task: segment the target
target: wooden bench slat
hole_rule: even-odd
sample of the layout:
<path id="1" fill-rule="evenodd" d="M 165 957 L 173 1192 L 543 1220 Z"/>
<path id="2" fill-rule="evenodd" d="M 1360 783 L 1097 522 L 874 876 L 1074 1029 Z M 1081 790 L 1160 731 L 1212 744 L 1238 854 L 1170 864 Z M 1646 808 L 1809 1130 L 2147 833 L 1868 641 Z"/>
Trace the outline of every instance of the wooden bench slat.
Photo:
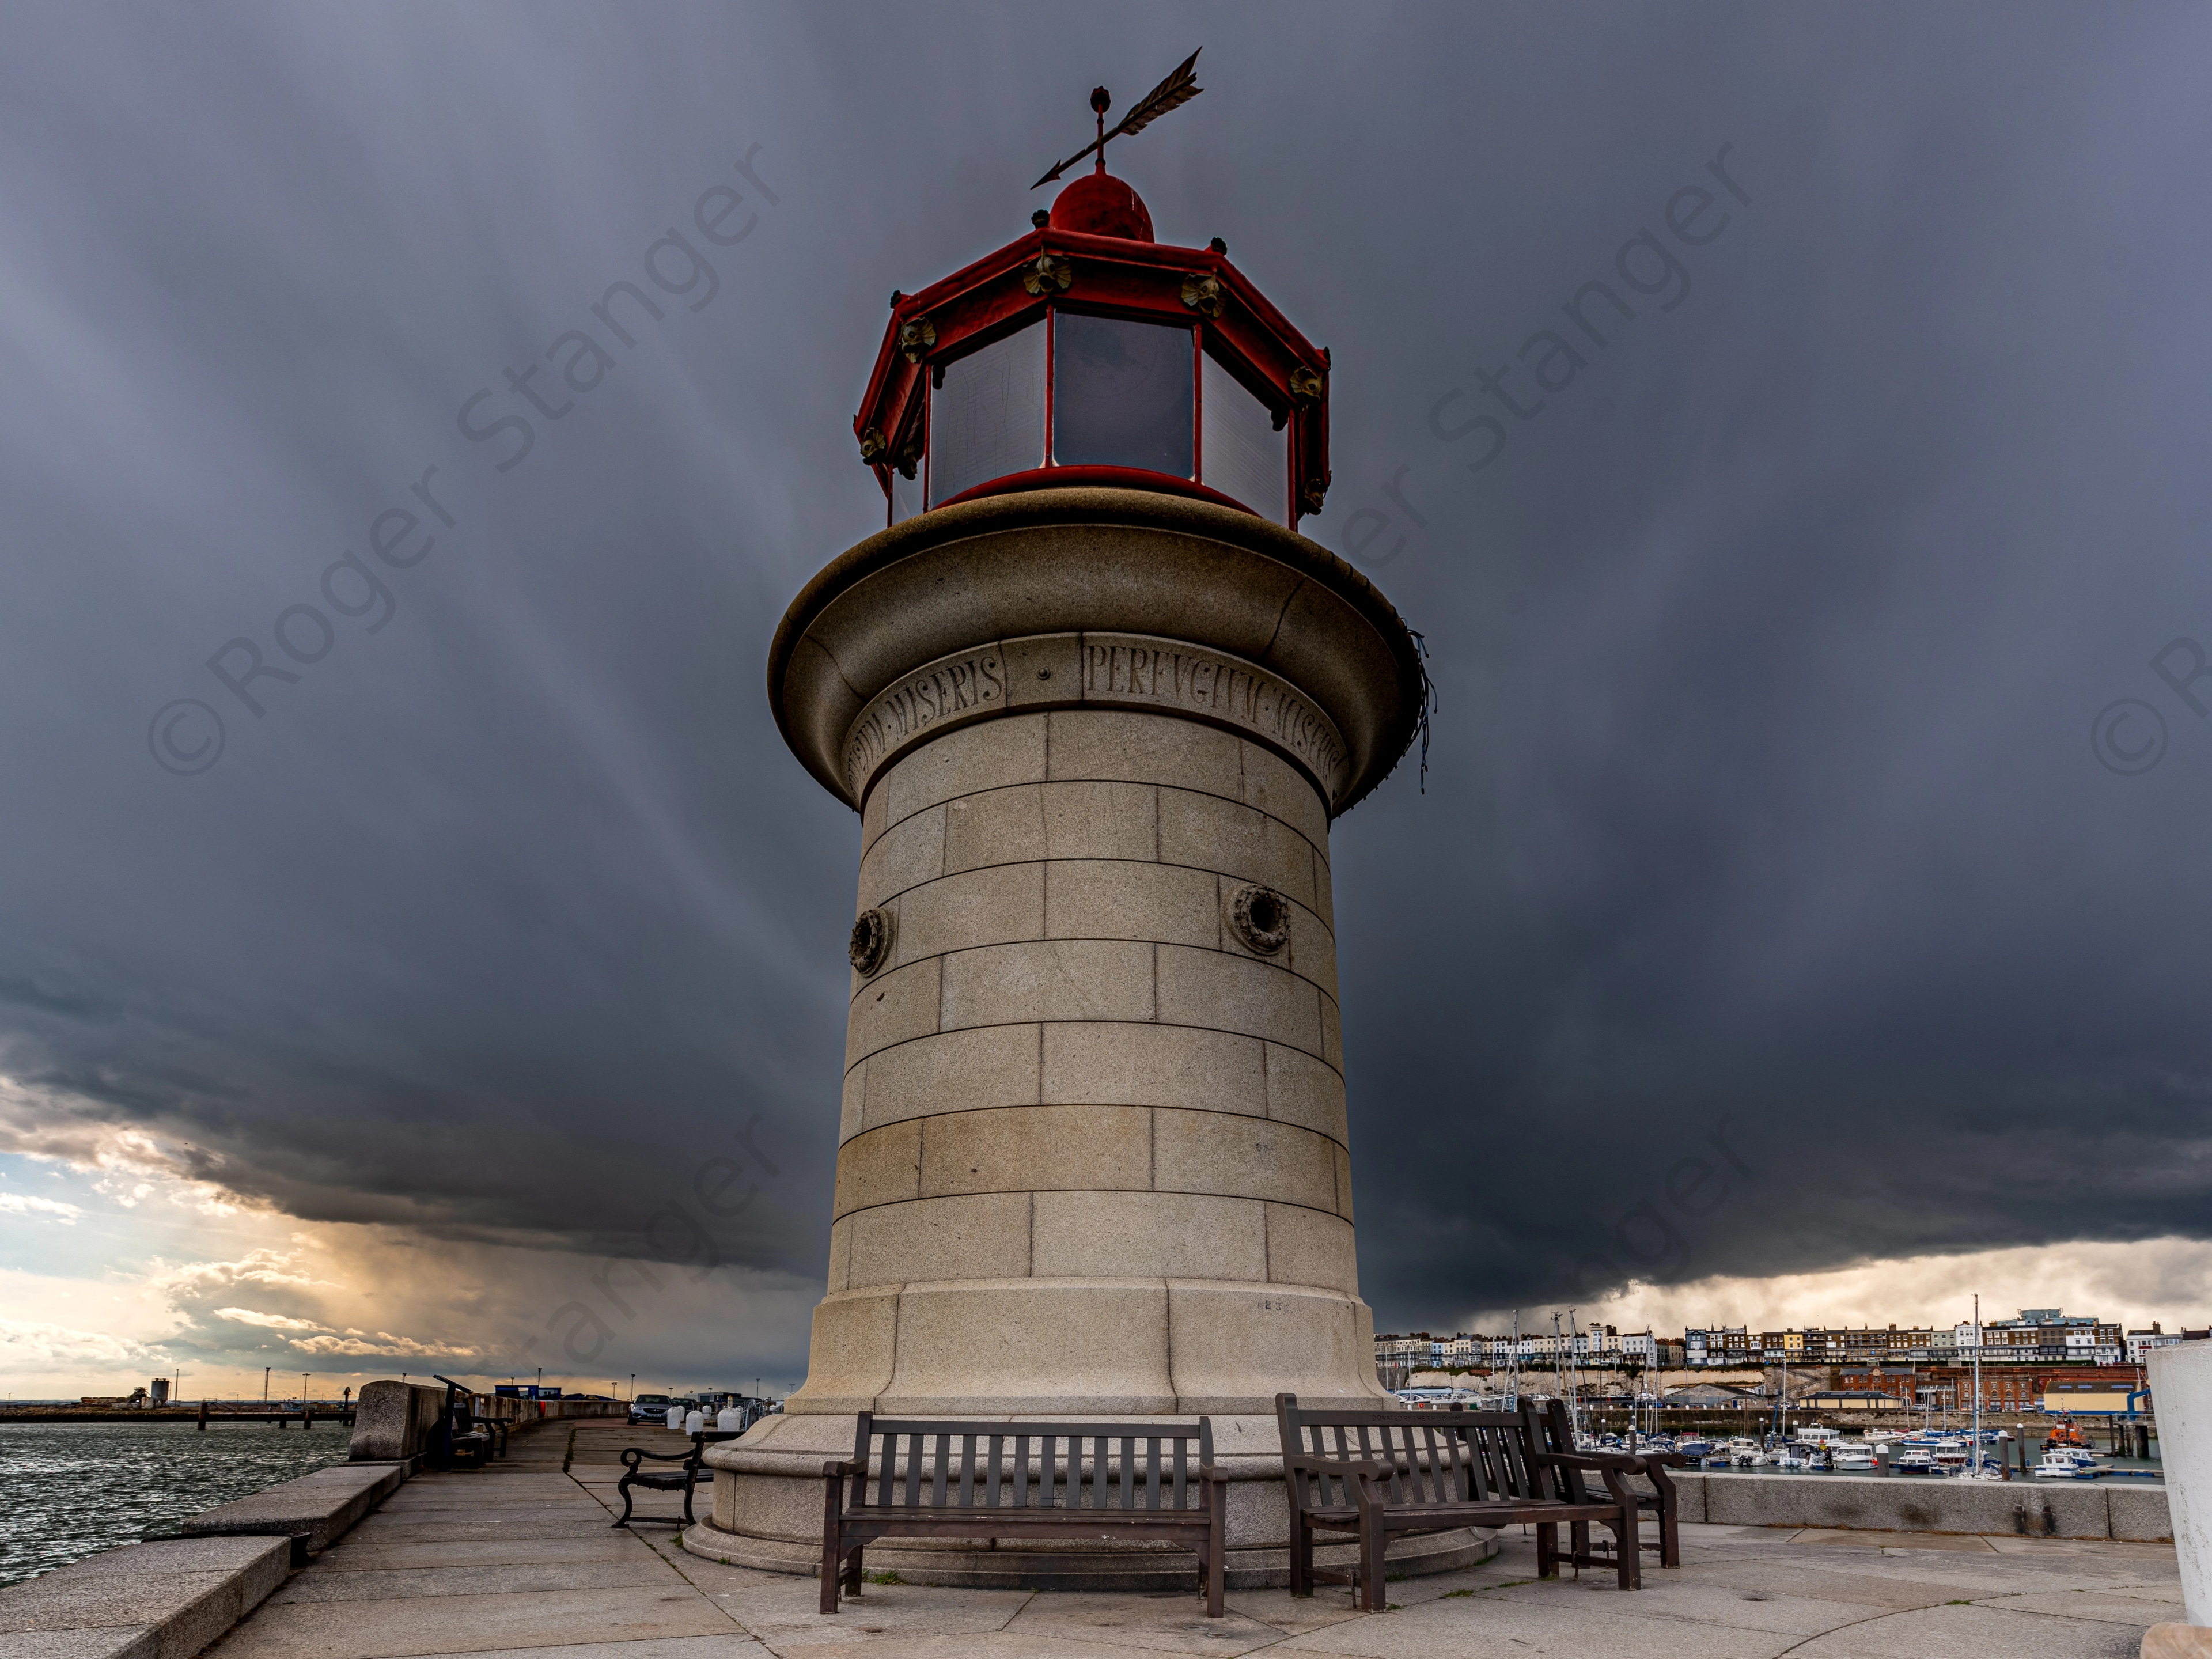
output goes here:
<path id="1" fill-rule="evenodd" d="M 840 1589 L 860 1595 L 863 1547 L 875 1539 L 899 1534 L 978 1538 L 1054 1537 L 1105 1528 L 1131 1538 L 1189 1544 L 1197 1549 L 1209 1616 L 1220 1615 L 1224 1565 L 1224 1474 L 1212 1462 L 1212 1423 L 1047 1424 L 882 1419 L 858 1413 L 853 1459 L 825 1465 L 823 1611 L 836 1612 Z M 1167 1465 L 1172 1506 L 1162 1503 L 1164 1464 Z M 1191 1468 L 1192 1443 L 1198 1449 L 1197 1468 Z M 1139 1442 L 1144 1480 L 1139 1498 Z"/>

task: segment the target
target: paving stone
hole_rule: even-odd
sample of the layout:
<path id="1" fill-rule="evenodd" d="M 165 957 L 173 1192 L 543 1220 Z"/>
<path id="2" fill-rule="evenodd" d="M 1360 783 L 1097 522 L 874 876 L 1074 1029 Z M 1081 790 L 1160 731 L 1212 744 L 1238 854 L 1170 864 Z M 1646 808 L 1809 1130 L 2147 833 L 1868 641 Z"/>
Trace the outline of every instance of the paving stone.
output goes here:
<path id="1" fill-rule="evenodd" d="M 380 1659 L 587 1643 L 634 1643 L 646 1638 L 733 1633 L 729 1618 L 672 1574 L 665 1586 L 543 1591 L 530 1594 L 414 1597 L 384 1601 L 285 1604 L 265 1606 L 213 1650 L 214 1659 Z"/>
<path id="2" fill-rule="evenodd" d="M 2169 1599 L 2154 1599 L 2142 1594 L 2118 1590 L 2092 1589 L 2060 1590 L 2010 1596 L 1979 1603 L 2009 1611 L 2046 1613 L 2081 1620 L 2094 1620 L 2132 1626 L 2139 1629 L 2162 1621 L 2186 1621 L 2178 1585 Z"/>
<path id="3" fill-rule="evenodd" d="M 1203 1600 L 1195 1593 L 1128 1593 L 1066 1592 L 1040 1594 L 1030 1599 L 1005 1627 L 1011 1636 L 1102 1642 L 1121 1647 L 1178 1654 L 1242 1654 L 1281 1641 L 1283 1632 L 1233 1609 L 1217 1620 L 1205 1616 Z"/>
<path id="4" fill-rule="evenodd" d="M 1748 1630 L 1802 1636 L 1816 1635 L 1867 1616 L 1864 1604 L 1820 1599 L 1715 1580 L 1686 1580 L 1677 1574 L 1650 1572 L 1642 1590 L 1625 1593 L 1586 1576 L 1579 1586 L 1540 1583 L 1477 1593 L 1533 1605 L 1555 1607 L 1577 1589 L 1609 1598 L 1601 1609 L 1623 1616 L 1721 1625 Z"/>
<path id="5" fill-rule="evenodd" d="M 2032 1655 L 2036 1659 L 2136 1659 L 2141 1643 L 2141 1628 L 1967 1605 L 1942 1607 L 1901 1613 L 1851 1626 L 1812 1639 L 1796 1650 L 1792 1659 L 1990 1659 L 1997 1655 Z"/>
<path id="6" fill-rule="evenodd" d="M 1570 1588 L 1552 1605 L 1534 1605 L 1480 1594 L 1347 1622 L 1284 1641 L 1271 1652 L 1343 1654 L 1364 1659 L 1432 1659 L 1439 1654 L 1510 1652 L 1516 1656 L 1558 1656 L 1559 1659 L 1653 1659 L 1675 1655 L 1695 1659 L 1774 1659 L 1805 1639 L 1795 1633 L 1747 1630 L 1718 1625 L 1628 1616 Z M 1621 1605 L 1634 1601 L 1633 1594 L 1619 1595 Z"/>
<path id="7" fill-rule="evenodd" d="M 311 1552 L 325 1549 L 401 1486 L 406 1477 L 404 1469 L 398 1464 L 366 1463 L 331 1467 L 268 1488 L 241 1499 L 189 1517 L 179 1524 L 187 1535 L 291 1535 L 306 1533 Z"/>
<path id="8" fill-rule="evenodd" d="M 1132 1659 L 1133 1650 L 1128 1645 L 1001 1632 L 975 1634 L 906 1636 L 894 1632 L 872 1632 L 848 1631 L 793 1640 L 777 1638 L 769 1645 L 779 1656 L 803 1656 L 805 1659 Z"/>
<path id="9" fill-rule="evenodd" d="M 349 1601 L 464 1595 L 525 1594 L 552 1589 L 599 1589 L 644 1584 L 662 1585 L 669 1577 L 665 1565 L 632 1552 L 623 1559 L 580 1562 L 514 1564 L 475 1566 L 451 1565 L 373 1571 L 303 1572 L 270 1598 L 270 1606 L 307 1602 Z"/>
<path id="10" fill-rule="evenodd" d="M 0 1633 L 0 1659 L 160 1659 L 159 1632 L 152 1626 L 58 1632 Z"/>
<path id="11" fill-rule="evenodd" d="M 393 1569 L 538 1565 L 631 1559 L 635 1540 L 624 1534 L 610 1530 L 602 1534 L 529 1539 L 501 1537 L 479 1540 L 389 1543 L 357 1535 L 319 1559 L 312 1570 L 317 1572 L 380 1571 Z"/>
<path id="12" fill-rule="evenodd" d="M 605 1517 L 581 1510 L 574 1521 L 559 1515 L 507 1521 L 467 1516 L 467 1520 L 392 1520 L 379 1526 L 373 1534 L 378 1544 L 444 1544 L 496 1540 L 523 1540 L 526 1537 L 599 1537 L 612 1531 Z"/>
<path id="13" fill-rule="evenodd" d="M 748 1636 L 732 1634 L 662 1638 L 604 1644 L 600 1643 L 475 1651 L 470 1659 L 772 1659 L 771 1651 Z"/>
<path id="14" fill-rule="evenodd" d="M 287 1539 L 161 1540 L 100 1553 L 0 1591 L 0 1637 L 28 1638 L 15 1644 L 26 1651 L 146 1652 L 167 1659 L 197 1654 L 252 1610 L 284 1581 L 291 1549 Z M 109 1632 L 107 1649 L 83 1633 Z"/>

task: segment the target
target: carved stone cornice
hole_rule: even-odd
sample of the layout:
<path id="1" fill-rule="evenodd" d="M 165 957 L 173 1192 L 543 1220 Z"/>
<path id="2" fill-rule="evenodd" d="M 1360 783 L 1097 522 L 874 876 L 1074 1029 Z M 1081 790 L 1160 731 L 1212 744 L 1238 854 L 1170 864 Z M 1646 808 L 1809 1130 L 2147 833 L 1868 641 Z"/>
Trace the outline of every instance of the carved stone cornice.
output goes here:
<path id="1" fill-rule="evenodd" d="M 998 712 L 1116 700 L 1113 651 L 1145 651 L 1141 702 L 1163 712 L 1237 728 L 1280 751 L 1315 779 L 1333 815 L 1346 811 L 1391 771 L 1418 728 L 1422 682 L 1414 641 L 1393 607 L 1358 572 L 1318 544 L 1251 513 L 1136 489 L 1081 488 L 991 496 L 921 514 L 867 538 L 823 569 L 789 607 L 770 650 L 768 690 L 778 725 L 799 759 L 825 787 L 857 810 L 883 756 L 854 757 L 854 742 L 911 746 L 895 714 L 866 737 L 862 717 L 908 687 L 908 716 L 989 718 Z M 925 669 L 940 676 L 980 651 L 996 654 L 989 670 L 978 657 L 958 690 L 949 677 L 921 690 Z M 1094 641 L 1108 650 L 1103 684 L 1085 653 Z M 1049 657 L 1012 661 L 1052 635 Z"/>

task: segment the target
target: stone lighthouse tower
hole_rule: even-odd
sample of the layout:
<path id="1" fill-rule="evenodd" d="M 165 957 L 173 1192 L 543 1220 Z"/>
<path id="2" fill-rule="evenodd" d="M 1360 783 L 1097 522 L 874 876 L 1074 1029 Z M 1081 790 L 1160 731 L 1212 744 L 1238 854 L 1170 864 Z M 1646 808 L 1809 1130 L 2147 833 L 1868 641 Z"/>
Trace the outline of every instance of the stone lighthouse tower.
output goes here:
<path id="1" fill-rule="evenodd" d="M 714 1518 L 692 1528 L 690 1547 L 740 1564 L 810 1571 L 819 1559 L 822 1462 L 851 1454 L 854 1413 L 982 1418 L 1211 1415 L 1231 1477 L 1231 1583 L 1267 1577 L 1287 1540 L 1272 1396 L 1377 1398 L 1370 1311 L 1358 1297 L 1330 861 L 1329 826 L 1389 775 L 1419 727 L 1425 684 L 1413 639 L 1389 603 L 1360 574 L 1296 530 L 1326 489 L 1329 362 L 1228 258 L 1226 249 L 1163 244 L 1137 192 L 1104 170 L 1103 149 L 1026 236 L 894 305 L 855 430 L 886 501 L 886 528 L 831 560 L 794 599 L 773 641 L 767 684 L 776 720 L 801 764 L 860 817 L 860 848 L 827 1293 L 814 1312 L 808 1379 L 782 1414 L 716 1451 Z M 888 1544 L 873 1557 L 939 1582 L 1139 1582 L 1141 1564 L 1109 1546 L 988 1550 Z M 1485 1546 L 1466 1533 L 1412 1543 L 1438 1568 L 1478 1557 Z"/>

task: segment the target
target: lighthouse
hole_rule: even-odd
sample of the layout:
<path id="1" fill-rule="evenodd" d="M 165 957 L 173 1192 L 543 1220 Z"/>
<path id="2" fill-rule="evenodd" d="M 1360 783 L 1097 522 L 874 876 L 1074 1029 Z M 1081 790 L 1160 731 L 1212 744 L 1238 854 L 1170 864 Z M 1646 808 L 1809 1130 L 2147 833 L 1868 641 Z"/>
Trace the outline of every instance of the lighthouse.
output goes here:
<path id="1" fill-rule="evenodd" d="M 1014 242 L 913 294 L 897 294 L 853 429 L 883 504 L 884 528 L 830 561 L 791 603 L 769 653 L 769 702 L 795 758 L 860 822 L 828 1283 L 813 1317 L 807 1380 L 779 1415 L 713 1451 L 714 1504 L 686 1545 L 739 1565 L 811 1571 L 819 1559 L 823 1462 L 851 1455 L 854 1415 L 1050 1419 L 1209 1416 L 1229 1479 L 1231 1583 L 1281 1582 L 1287 1529 L 1273 1396 L 1379 1403 L 1370 1315 L 1358 1291 L 1330 851 L 1331 823 L 1382 784 L 1420 727 L 1425 684 L 1413 635 L 1367 579 L 1297 530 L 1327 492 L 1330 362 L 1230 258 L 1226 246 L 1163 242 L 1138 191 L 1108 171 L 1103 89 L 1095 158 Z M 1189 1570 L 1113 1545 L 1002 1547 L 890 1540 L 870 1555 L 908 1578 L 950 1583 L 1179 1584 Z M 1402 1540 L 1393 1570 L 1455 1567 L 1486 1552 L 1481 1534 Z"/>

